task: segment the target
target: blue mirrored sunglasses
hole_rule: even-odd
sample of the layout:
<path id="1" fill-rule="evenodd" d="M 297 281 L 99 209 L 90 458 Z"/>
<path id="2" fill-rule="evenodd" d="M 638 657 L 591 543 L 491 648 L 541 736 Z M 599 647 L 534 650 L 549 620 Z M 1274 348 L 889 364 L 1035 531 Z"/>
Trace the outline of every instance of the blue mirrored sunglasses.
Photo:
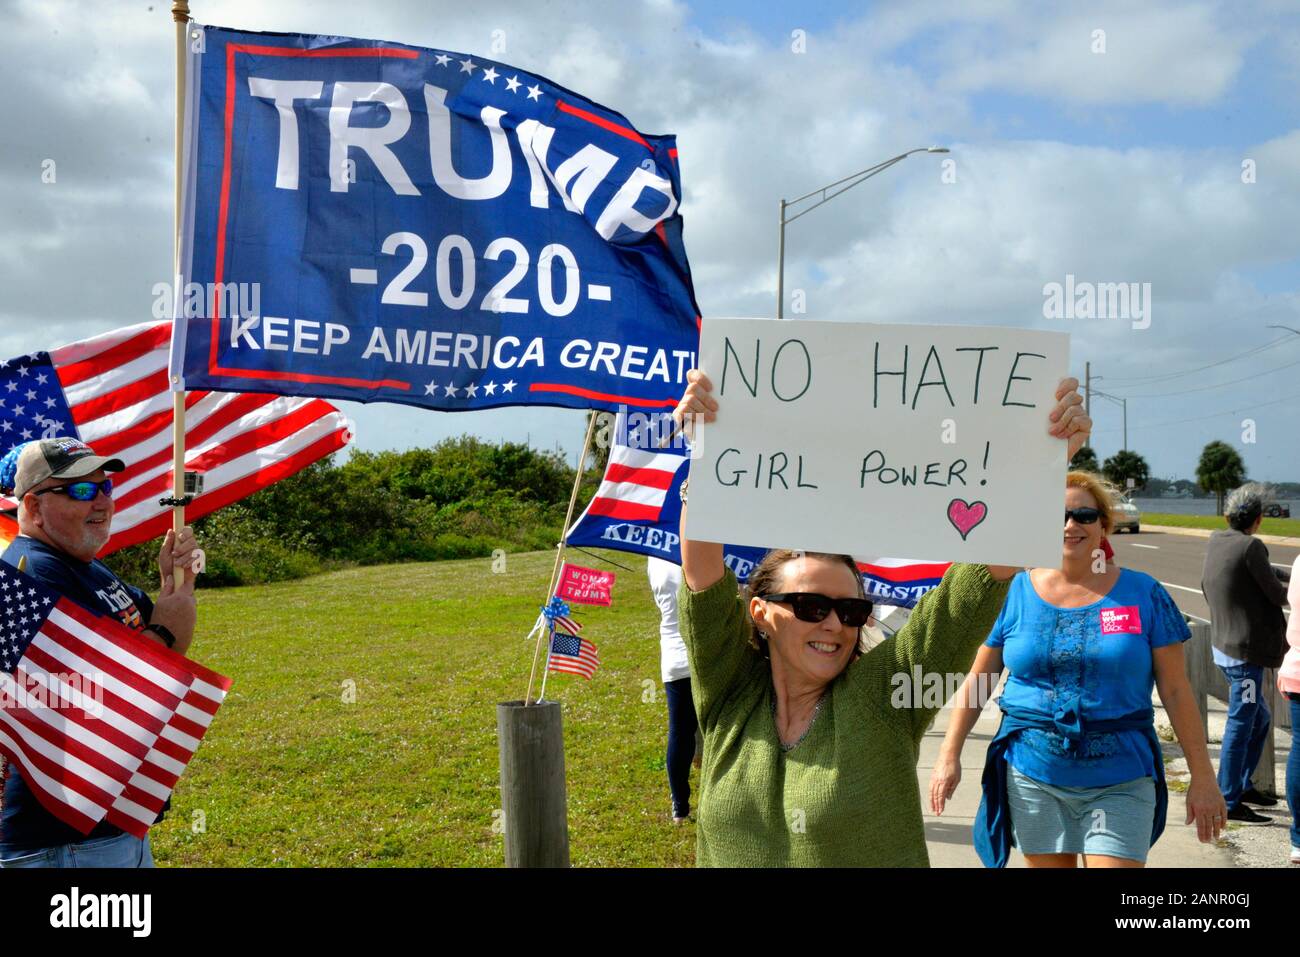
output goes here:
<path id="1" fill-rule="evenodd" d="M 101 490 L 108 497 L 112 497 L 113 484 L 111 479 L 107 478 L 98 483 L 89 481 L 77 482 L 66 485 L 53 487 L 36 492 L 37 496 L 49 493 L 64 494 L 77 501 L 86 502 L 93 501 Z"/>

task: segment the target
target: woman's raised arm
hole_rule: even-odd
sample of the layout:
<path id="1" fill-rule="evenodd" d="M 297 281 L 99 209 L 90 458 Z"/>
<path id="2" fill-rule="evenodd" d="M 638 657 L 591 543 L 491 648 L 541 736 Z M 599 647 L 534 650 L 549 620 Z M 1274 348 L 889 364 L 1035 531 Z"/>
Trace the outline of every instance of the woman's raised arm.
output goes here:
<path id="1" fill-rule="evenodd" d="M 689 540 L 686 533 L 687 504 L 684 497 L 681 517 L 680 540 L 683 576 L 688 587 L 693 591 L 702 591 L 716 583 L 725 575 L 724 546 L 720 543 Z M 711 381 L 699 370 L 690 370 L 687 375 L 688 386 L 672 416 L 683 430 L 698 414 L 706 424 L 715 420 L 718 404 L 711 394 Z"/>

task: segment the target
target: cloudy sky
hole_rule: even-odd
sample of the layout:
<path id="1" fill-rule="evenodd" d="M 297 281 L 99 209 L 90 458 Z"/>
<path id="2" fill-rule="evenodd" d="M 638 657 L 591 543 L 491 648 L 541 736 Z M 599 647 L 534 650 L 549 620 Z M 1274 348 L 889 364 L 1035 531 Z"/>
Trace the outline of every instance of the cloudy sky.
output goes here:
<path id="1" fill-rule="evenodd" d="M 193 0 L 197 21 L 238 28 L 389 39 L 496 59 L 542 75 L 625 114 L 641 130 L 677 134 L 684 194 L 680 212 L 703 315 L 768 316 L 775 312 L 777 203 L 913 147 L 944 144 L 949 157 L 918 154 L 788 227 L 786 289 L 802 291 L 809 319 L 1006 325 L 1069 331 L 1075 374 L 1089 361 L 1099 389 L 1128 400 L 1129 445 L 1146 456 L 1155 475 L 1190 477 L 1202 445 L 1217 437 L 1241 449 L 1252 478 L 1300 481 L 1300 14 L 1293 0 L 1051 4 L 992 0 L 860 3 L 656 0 L 450 3 L 439 0 Z M 0 359 L 150 319 L 153 285 L 169 278 L 172 205 L 172 30 L 163 0 L 0 0 L 0 131 Z M 511 409 L 455 414 L 344 404 L 356 421 L 360 448 L 406 448 L 464 432 L 576 453 L 584 429 L 580 411 Z M 1078 282 L 1150 284 L 1149 325 L 1116 318 L 1047 318 L 1044 286 Z M 1095 445 L 1103 458 L 1122 446 L 1120 405 L 1095 399 Z M 42 163 L 56 161 L 56 183 L 42 183 Z M 1255 442 L 1243 441 L 1243 420 L 1253 420 Z"/>

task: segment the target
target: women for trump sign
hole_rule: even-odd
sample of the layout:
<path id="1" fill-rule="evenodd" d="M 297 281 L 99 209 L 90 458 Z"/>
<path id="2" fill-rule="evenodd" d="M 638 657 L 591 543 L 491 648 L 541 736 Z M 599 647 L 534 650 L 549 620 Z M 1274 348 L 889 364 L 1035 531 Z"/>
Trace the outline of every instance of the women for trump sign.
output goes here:
<path id="1" fill-rule="evenodd" d="M 610 605 L 612 601 L 612 588 L 615 578 L 614 573 L 565 563 L 562 569 L 557 594 L 560 598 L 584 604 L 603 605 Z"/>
<path id="2" fill-rule="evenodd" d="M 461 410 L 520 404 L 661 409 L 673 407 L 697 358 L 698 324 L 678 207 L 681 191 L 674 137 L 639 133 L 623 116 L 527 71 L 464 54 L 350 38 L 249 33 L 192 25 L 187 87 L 182 246 L 171 370 L 176 388 L 293 393 Z"/>

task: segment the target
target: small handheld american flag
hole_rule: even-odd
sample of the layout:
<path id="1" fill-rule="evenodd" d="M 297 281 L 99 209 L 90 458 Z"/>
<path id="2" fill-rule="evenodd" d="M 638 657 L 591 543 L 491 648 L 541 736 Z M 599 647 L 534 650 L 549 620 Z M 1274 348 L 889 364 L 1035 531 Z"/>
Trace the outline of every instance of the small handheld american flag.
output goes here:
<path id="1" fill-rule="evenodd" d="M 85 835 L 103 819 L 142 838 L 161 810 L 230 687 L 230 680 L 142 637 L 111 617 L 97 615 L 8 565 L 0 564 L 0 754 L 18 766 L 28 787 L 50 813 Z"/>
<path id="2" fill-rule="evenodd" d="M 599 665 L 599 659 L 596 647 L 592 642 L 557 628 L 552 635 L 550 653 L 548 659 L 547 670 L 551 672 L 577 674 L 587 679 L 591 679 Z"/>

